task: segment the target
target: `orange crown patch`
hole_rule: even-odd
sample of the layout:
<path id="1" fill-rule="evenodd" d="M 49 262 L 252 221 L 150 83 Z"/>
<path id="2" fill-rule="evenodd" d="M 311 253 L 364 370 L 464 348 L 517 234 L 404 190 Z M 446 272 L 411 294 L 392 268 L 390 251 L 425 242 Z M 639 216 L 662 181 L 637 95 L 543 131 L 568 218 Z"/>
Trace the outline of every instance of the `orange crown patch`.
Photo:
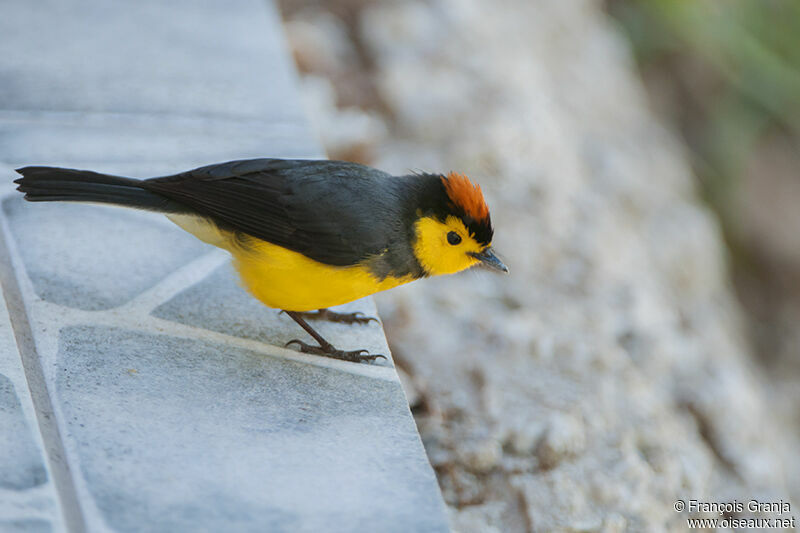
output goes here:
<path id="1" fill-rule="evenodd" d="M 481 189 L 479 185 L 474 185 L 465 175 L 454 172 L 450 172 L 446 177 L 441 177 L 446 191 L 450 199 L 454 204 L 463 209 L 466 214 L 477 221 L 482 221 L 487 219 L 489 215 L 489 209 L 484 199 Z"/>

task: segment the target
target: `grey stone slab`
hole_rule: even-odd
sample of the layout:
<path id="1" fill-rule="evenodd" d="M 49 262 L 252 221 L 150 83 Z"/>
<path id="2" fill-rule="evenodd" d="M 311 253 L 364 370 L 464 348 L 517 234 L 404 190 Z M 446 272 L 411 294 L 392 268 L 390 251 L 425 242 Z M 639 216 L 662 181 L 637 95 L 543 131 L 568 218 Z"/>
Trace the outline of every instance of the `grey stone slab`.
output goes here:
<path id="1" fill-rule="evenodd" d="M 47 301 L 79 309 L 90 310 L 108 309 L 125 303 L 192 259 L 209 250 L 208 246 L 175 227 L 153 220 L 154 215 L 116 207 L 54 203 L 32 204 L 24 201 L 20 195 L 3 201 L 3 208 L 8 218 L 28 274 L 39 297 Z"/>
<path id="2" fill-rule="evenodd" d="M 303 122 L 303 113 L 293 85 L 289 56 L 284 47 L 280 22 L 271 3 L 258 0 L 172 0 L 140 0 L 134 3 L 69 0 L 4 0 L 0 25 L 3 44 L 0 74 L 4 87 L 0 92 L 0 109 L 104 111 L 204 116 L 257 117 Z"/>
<path id="3" fill-rule="evenodd" d="M 116 174 L 133 172 L 136 177 L 149 177 L 182 171 L 192 167 L 227 160 L 265 156 L 286 158 L 320 156 L 319 148 L 313 141 L 306 124 L 273 120 L 231 120 L 155 115 L 14 112 L 0 111 L 0 159 L 13 167 L 35 164 L 88 168 Z"/>
<path id="4" fill-rule="evenodd" d="M 142 531 L 142 517 L 148 517 L 147 531 L 383 531 L 442 531 L 441 502 L 398 383 L 280 359 L 212 343 L 88 325 L 64 328 L 59 341 L 57 389 L 70 437 L 76 447 L 83 476 L 106 522 L 117 531 Z"/>
<path id="5" fill-rule="evenodd" d="M 50 531 L 52 523 L 58 524 L 60 531 L 63 524 L 59 515 L 56 493 L 46 462 L 36 416 L 8 312 L 9 303 L 0 300 L 0 531 Z M 5 284 L 8 270 L 0 266 L 0 278 Z M 3 291 L 3 300 L 7 297 Z"/>
<path id="6" fill-rule="evenodd" d="M 32 429 L 23 411 L 16 391 L 10 379 L 0 373 L 0 448 L 3 452 L 0 456 L 0 488 L 19 491 L 33 488 L 46 483 L 48 478 L 41 453 L 32 436 Z"/>
<path id="7" fill-rule="evenodd" d="M 262 344 L 280 344 L 303 333 L 291 320 L 261 306 L 238 287 L 229 266 L 214 271 L 221 257 L 201 254 L 208 248 L 154 214 L 88 205 L 28 204 L 4 196 L 0 219 L 11 257 L 0 257 L 2 269 L 19 268 L 14 294 L 19 293 L 15 317 L 27 324 L 26 362 L 36 361 L 34 401 L 25 395 L 25 374 L 9 366 L 0 369 L 12 384 L 34 444 L 47 452 L 45 470 L 53 480 L 22 491 L 0 489 L 0 529 L 99 531 L 446 531 L 447 522 L 442 499 L 393 369 L 315 359 Z M 243 0 L 108 2 L 104 0 L 5 0 L 0 18 L 0 161 L 16 164 L 57 164 L 140 177 L 171 173 L 220 160 L 253 157 L 311 157 L 321 155 L 304 119 L 277 15 L 270 2 Z M 319 325 L 335 344 L 386 350 L 380 326 Z M 10 183 L 0 178 L 0 194 L 11 192 Z M 370 298 L 353 304 L 374 311 Z M 2 496 L 19 497 L 9 507 Z"/>
<path id="8" fill-rule="evenodd" d="M 0 520 L 0 531 L 7 533 L 49 533 L 53 531 L 51 523 L 43 520 L 32 519 L 28 520 L 4 521 Z"/>

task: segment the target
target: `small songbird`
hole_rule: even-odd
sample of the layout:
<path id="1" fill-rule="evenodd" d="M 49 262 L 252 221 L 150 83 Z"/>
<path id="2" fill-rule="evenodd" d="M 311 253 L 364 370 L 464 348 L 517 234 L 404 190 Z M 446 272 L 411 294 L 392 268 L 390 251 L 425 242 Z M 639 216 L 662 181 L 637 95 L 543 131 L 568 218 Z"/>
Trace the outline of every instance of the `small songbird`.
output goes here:
<path id="1" fill-rule="evenodd" d="M 447 175 L 420 173 L 397 177 L 357 163 L 323 160 L 251 159 L 211 165 L 170 176 L 141 180 L 65 168 L 34 166 L 16 169 L 23 177 L 14 181 L 29 201 L 73 201 L 111 204 L 160 212 L 200 240 L 229 251 L 245 288 L 266 306 L 283 310 L 319 343 L 318 347 L 296 339 L 287 344 L 297 344 L 301 351 L 356 362 L 373 360 L 382 355 L 371 355 L 365 350 L 339 351 L 310 327 L 305 317 L 364 324 L 370 318 L 332 312 L 326 309 L 427 276 L 455 273 L 479 264 L 504 273 L 509 270 L 490 248 L 493 234 L 489 211 L 480 188 L 463 175 L 451 172 Z"/>

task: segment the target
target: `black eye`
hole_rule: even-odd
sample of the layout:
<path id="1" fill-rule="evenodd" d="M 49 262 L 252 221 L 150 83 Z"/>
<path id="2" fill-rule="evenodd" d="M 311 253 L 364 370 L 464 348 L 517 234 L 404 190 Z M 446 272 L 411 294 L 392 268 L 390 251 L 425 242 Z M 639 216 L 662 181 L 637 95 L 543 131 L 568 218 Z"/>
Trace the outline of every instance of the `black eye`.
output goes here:
<path id="1" fill-rule="evenodd" d="M 461 236 L 457 233 L 453 231 L 452 231 L 447 234 L 447 239 L 449 244 L 452 245 L 458 245 L 462 240 Z"/>

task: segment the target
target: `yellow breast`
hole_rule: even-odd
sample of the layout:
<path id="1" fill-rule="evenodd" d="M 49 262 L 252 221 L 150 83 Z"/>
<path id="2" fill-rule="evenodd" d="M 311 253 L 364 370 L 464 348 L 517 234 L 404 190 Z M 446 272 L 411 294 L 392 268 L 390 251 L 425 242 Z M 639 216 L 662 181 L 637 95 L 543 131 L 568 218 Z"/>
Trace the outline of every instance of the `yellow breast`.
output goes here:
<path id="1" fill-rule="evenodd" d="M 256 298 L 269 307 L 291 311 L 309 311 L 343 304 L 412 281 L 413 277 L 377 279 L 365 266 L 352 266 L 340 267 L 327 265 L 311 259 L 297 252 L 260 240 L 253 239 L 244 247 L 228 232 L 221 231 L 214 225 L 198 217 L 179 215 L 169 215 L 172 221 L 204 241 L 227 250 L 232 254 L 244 287 Z"/>
<path id="2" fill-rule="evenodd" d="M 366 267 L 358 266 L 337 267 L 323 264 L 298 253 L 264 241 L 255 241 L 247 251 L 233 251 L 235 265 L 245 286 L 253 295 L 267 306 L 292 311 L 308 311 L 342 304 L 412 281 L 413 277 L 394 278 L 390 277 L 380 280 L 369 272 Z"/>

